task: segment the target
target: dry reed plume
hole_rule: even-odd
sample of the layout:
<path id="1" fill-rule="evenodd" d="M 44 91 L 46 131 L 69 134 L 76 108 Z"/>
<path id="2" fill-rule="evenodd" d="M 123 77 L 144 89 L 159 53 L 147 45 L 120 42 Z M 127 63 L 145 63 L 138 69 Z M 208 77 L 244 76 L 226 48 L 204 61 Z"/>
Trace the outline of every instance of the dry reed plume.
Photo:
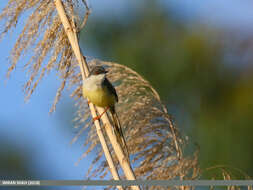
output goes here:
<path id="1" fill-rule="evenodd" d="M 160 100 L 160 99 L 157 93 L 148 82 L 135 72 L 129 68 L 115 63 L 99 61 L 100 60 L 91 60 L 89 63 L 92 68 L 95 65 L 102 65 L 109 69 L 108 78 L 115 84 L 119 97 L 119 102 L 116 107 L 116 110 L 119 114 L 120 120 L 122 124 L 124 132 L 126 136 L 127 142 L 135 167 L 135 175 L 144 179 L 172 179 L 178 176 L 191 179 L 197 177 L 198 172 L 197 161 L 197 155 L 185 158 L 185 157 L 178 158 L 178 151 L 171 131 L 172 125 L 171 119 Z M 91 127 L 92 125 L 87 107 L 87 103 L 81 98 L 81 84 L 80 77 L 77 78 L 71 79 L 71 85 L 80 84 L 72 94 L 72 95 L 77 101 L 78 110 L 76 120 L 80 121 L 77 126 L 81 126 L 81 123 L 86 123 L 84 127 L 79 131 L 83 132 L 87 128 L 89 131 L 89 136 L 86 141 L 85 145 L 89 145 L 88 150 L 83 154 L 85 156 L 96 147 L 98 152 L 94 162 L 95 165 L 101 158 L 100 166 L 100 170 L 93 170 L 90 176 L 105 175 L 109 170 L 105 170 L 107 165 L 105 160 L 103 160 L 103 156 L 96 133 L 95 129 Z M 176 130 L 176 140 L 181 148 L 184 142 L 184 141 Z M 94 142 L 91 144 L 88 142 Z"/>
<path id="2" fill-rule="evenodd" d="M 75 88 L 71 95 L 76 100 L 77 110 L 77 114 L 76 119 L 80 128 L 79 136 L 85 129 L 89 135 L 85 144 L 88 148 L 83 157 L 93 150 L 99 152 L 95 158 L 92 165 L 100 163 L 98 167 L 91 167 L 88 174 L 89 177 L 96 176 L 104 177 L 109 172 L 106 160 L 104 159 L 102 150 L 88 110 L 86 102 L 81 97 L 81 91 L 82 79 L 78 65 L 61 22 L 56 11 L 53 0 L 9 0 L 8 5 L 1 11 L 0 18 L 3 22 L 3 27 L 2 36 L 16 26 L 22 14 L 29 15 L 10 55 L 11 64 L 8 71 L 8 75 L 13 71 L 21 57 L 25 55 L 30 59 L 24 66 L 31 76 L 24 86 L 27 100 L 31 96 L 40 81 L 52 70 L 56 70 L 62 79 L 62 83 L 57 92 L 55 101 L 50 111 L 54 111 L 57 103 L 60 99 L 62 90 L 68 85 Z M 120 117 L 135 170 L 135 174 L 140 179 L 175 179 L 178 177 L 181 179 L 194 179 L 198 176 L 197 156 L 196 154 L 186 157 L 183 154 L 182 149 L 185 140 L 181 138 L 167 112 L 166 108 L 161 102 L 158 93 L 154 90 L 150 84 L 134 71 L 122 65 L 96 60 L 89 61 L 91 67 L 98 64 L 108 67 L 110 71 L 109 78 L 115 84 L 119 97 L 119 104 L 115 107 Z M 70 19 L 78 19 L 74 11 L 78 7 L 83 6 L 81 2 L 77 1 L 67 0 L 63 1 L 67 14 Z M 113 157 L 116 163 L 115 155 L 113 152 Z M 155 189 L 160 187 L 150 187 Z"/>

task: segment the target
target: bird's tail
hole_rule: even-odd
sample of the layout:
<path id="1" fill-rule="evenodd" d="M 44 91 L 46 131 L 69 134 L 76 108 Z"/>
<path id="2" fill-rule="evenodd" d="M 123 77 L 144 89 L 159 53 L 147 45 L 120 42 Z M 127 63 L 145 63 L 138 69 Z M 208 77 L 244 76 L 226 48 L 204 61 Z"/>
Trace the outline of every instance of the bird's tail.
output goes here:
<path id="1" fill-rule="evenodd" d="M 116 133 L 117 139 L 121 141 L 120 142 L 123 146 L 125 151 L 124 151 L 126 154 L 129 162 L 129 154 L 128 149 L 125 138 L 123 134 L 122 128 L 117 114 L 114 109 L 113 107 L 112 109 L 110 109 L 112 115 L 113 123 L 114 121 L 114 126 Z"/>

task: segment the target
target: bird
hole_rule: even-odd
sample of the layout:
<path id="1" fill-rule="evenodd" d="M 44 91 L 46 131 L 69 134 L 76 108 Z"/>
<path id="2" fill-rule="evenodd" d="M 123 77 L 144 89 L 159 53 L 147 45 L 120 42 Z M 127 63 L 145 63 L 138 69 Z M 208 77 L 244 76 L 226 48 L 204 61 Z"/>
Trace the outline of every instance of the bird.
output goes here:
<path id="1" fill-rule="evenodd" d="M 88 99 L 88 103 L 90 102 L 99 107 L 105 108 L 104 112 L 100 115 L 92 119 L 94 120 L 92 121 L 99 120 L 104 113 L 109 109 L 110 112 L 112 116 L 112 118 L 114 125 L 114 130 L 115 128 L 116 132 L 117 139 L 118 137 L 125 148 L 128 156 L 129 157 L 128 149 L 126 143 L 126 142 L 118 116 L 115 110 L 115 105 L 118 101 L 118 96 L 116 91 L 114 87 L 108 79 L 107 80 L 106 74 L 108 71 L 102 66 L 95 66 L 91 71 L 87 78 L 86 77 L 83 81 L 83 86 L 82 90 L 83 92 L 83 96 Z"/>

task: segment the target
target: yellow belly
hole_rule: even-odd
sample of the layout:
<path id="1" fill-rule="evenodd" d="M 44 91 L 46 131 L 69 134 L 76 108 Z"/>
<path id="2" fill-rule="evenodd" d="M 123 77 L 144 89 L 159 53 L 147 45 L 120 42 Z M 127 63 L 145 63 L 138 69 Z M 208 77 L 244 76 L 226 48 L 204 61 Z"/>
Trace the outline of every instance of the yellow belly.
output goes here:
<path id="1" fill-rule="evenodd" d="M 84 88 L 83 89 L 83 96 L 89 99 L 92 103 L 96 105 L 96 106 L 103 107 L 113 106 L 115 104 L 116 100 L 115 96 L 107 91 L 107 90 L 105 87 L 104 89 L 100 88 L 96 90 L 91 91 Z"/>

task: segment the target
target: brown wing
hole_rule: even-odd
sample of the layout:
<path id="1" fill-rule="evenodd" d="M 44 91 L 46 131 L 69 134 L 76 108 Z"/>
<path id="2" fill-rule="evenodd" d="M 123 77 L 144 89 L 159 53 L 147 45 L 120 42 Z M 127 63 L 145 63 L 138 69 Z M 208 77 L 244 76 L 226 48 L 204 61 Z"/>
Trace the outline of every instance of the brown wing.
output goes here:
<path id="1" fill-rule="evenodd" d="M 107 87 L 110 93 L 114 95 L 116 99 L 116 102 L 118 102 L 118 97 L 115 89 L 112 84 L 111 84 L 107 78 L 104 79 L 106 80 L 104 80 L 102 85 Z"/>

